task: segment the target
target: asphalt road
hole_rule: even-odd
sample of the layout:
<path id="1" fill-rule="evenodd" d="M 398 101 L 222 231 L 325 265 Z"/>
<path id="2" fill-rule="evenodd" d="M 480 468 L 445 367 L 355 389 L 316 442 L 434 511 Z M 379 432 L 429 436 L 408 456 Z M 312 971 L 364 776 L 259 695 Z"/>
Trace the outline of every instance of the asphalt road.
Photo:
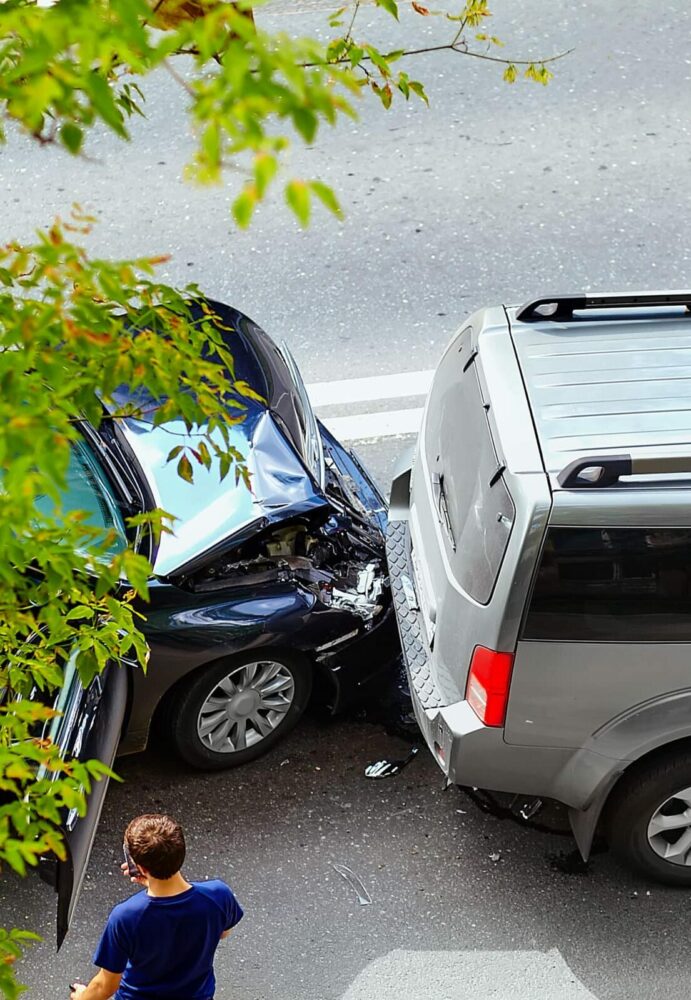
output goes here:
<path id="1" fill-rule="evenodd" d="M 686 48 L 691 16 L 682 0 L 660 5 L 638 0 L 550 5 L 500 0 L 493 27 L 512 53 L 538 56 L 574 46 L 549 88 L 504 86 L 495 67 L 459 57 L 421 57 L 413 69 L 427 84 L 433 107 L 400 103 L 386 115 L 375 104 L 363 104 L 361 120 L 325 134 L 315 148 L 294 151 L 294 173 L 322 177 L 336 186 L 348 214 L 343 225 L 323 215 L 304 233 L 275 199 L 262 208 L 249 233 L 232 231 L 224 189 L 194 189 L 180 179 L 191 144 L 180 114 L 185 100 L 167 76 L 151 82 L 147 122 L 134 122 L 132 143 L 124 148 L 108 136 L 93 137 L 89 161 L 77 162 L 19 139 L 0 150 L 0 239 L 27 235 L 78 200 L 101 218 L 92 245 L 110 255 L 171 252 L 164 277 L 177 282 L 192 280 L 245 310 L 275 336 L 287 338 L 310 384 L 432 369 L 449 335 L 475 307 L 499 301 L 517 302 L 546 290 L 621 289 L 688 286 L 691 62 Z M 52 898 L 39 882 L 4 883 L 0 917 L 40 928 L 46 937 L 21 970 L 35 1000 L 59 997 L 72 977 L 89 975 L 88 958 L 108 908 L 129 891 L 116 869 L 123 825 L 137 811 L 165 808 L 188 826 L 189 876 L 228 878 L 248 910 L 246 919 L 219 953 L 219 998 L 240 1000 L 388 1000 L 395 997 L 487 1000 L 583 1000 L 681 1000 L 688 996 L 687 927 L 691 895 L 640 883 L 605 854 L 596 856 L 587 875 L 566 875 L 549 856 L 572 848 L 567 839 L 528 831 L 480 812 L 455 790 L 442 794 L 437 766 L 423 754 L 395 779 L 371 783 L 362 776 L 367 762 L 406 748 L 379 728 L 348 719 L 327 725 L 309 719 L 277 753 L 236 773 L 200 776 L 155 753 L 120 763 L 125 783 L 110 789 L 77 919 L 58 958 L 51 948 Z M 386 398 L 383 390 L 350 406 L 348 386 L 342 386 L 338 403 L 319 410 L 326 417 L 414 410 L 421 403 L 417 391 Z M 279 5 L 261 16 L 286 30 L 312 33 L 322 21 L 318 2 Z M 355 442 L 382 482 L 388 478 L 395 456 L 411 439 L 388 434 Z M 399 36 L 393 24 L 377 30 L 387 45 L 441 36 L 440 22 L 406 15 Z M 363 907 L 331 863 L 346 864 L 361 878 L 373 899 Z M 563 826 L 564 816 L 552 809 L 546 820 Z M 363 23 L 376 20 L 366 7 Z"/>
<path id="2" fill-rule="evenodd" d="M 438 768 L 425 752 L 394 778 L 372 782 L 363 777 L 366 763 L 407 751 L 407 745 L 377 727 L 351 720 L 329 725 L 309 719 L 276 753 L 234 773 L 200 776 L 171 759 L 151 753 L 120 762 L 124 785 L 111 785 L 77 916 L 57 959 L 51 944 L 53 917 L 49 890 L 33 879 L 13 894 L 11 916 L 39 928 L 46 938 L 22 969 L 32 997 L 48 1000 L 64 995 L 65 983 L 90 974 L 89 959 L 105 915 L 130 889 L 118 870 L 124 822 L 138 812 L 164 809 L 182 818 L 187 829 L 189 878 L 223 877 L 234 887 L 248 915 L 218 951 L 219 1000 L 423 1000 L 509 1000 L 686 998 L 688 994 L 688 951 L 684 933 L 690 905 L 689 895 L 644 884 L 620 869 L 609 855 L 597 855 L 586 875 L 568 875 L 554 869 L 554 856 L 572 850 L 570 839 L 523 829 L 480 812 L 459 790 L 442 791 Z M 373 903 L 360 906 L 354 891 L 331 866 L 345 864 L 360 878 Z M 557 828 L 564 825 L 564 815 L 555 808 L 540 818 Z"/>

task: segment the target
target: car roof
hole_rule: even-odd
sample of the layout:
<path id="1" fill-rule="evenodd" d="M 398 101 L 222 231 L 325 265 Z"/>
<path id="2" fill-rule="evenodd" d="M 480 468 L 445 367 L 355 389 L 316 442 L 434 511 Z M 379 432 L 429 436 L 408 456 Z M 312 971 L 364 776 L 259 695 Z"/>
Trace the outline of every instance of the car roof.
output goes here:
<path id="1" fill-rule="evenodd" d="M 560 490 L 559 474 L 576 459 L 598 456 L 630 455 L 634 459 L 640 458 L 691 455 L 691 316 L 683 306 L 658 306 L 608 309 L 586 308 L 549 317 L 527 307 L 506 309 L 512 336 L 544 464 L 553 490 Z M 688 467 L 691 480 L 691 458 Z"/>

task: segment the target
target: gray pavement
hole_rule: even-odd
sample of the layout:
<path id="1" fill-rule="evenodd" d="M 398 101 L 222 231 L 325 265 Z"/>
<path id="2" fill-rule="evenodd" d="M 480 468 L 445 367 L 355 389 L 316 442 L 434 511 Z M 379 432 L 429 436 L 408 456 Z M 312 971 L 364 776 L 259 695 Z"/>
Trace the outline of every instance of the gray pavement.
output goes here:
<path id="1" fill-rule="evenodd" d="M 166 75 L 148 85 L 148 121 L 132 121 L 133 142 L 127 147 L 108 135 L 94 137 L 87 150 L 94 162 L 76 162 L 56 150 L 35 148 L 24 139 L 0 150 L 0 238 L 27 235 L 76 201 L 94 208 L 101 220 L 93 245 L 108 254 L 171 253 L 167 278 L 198 281 L 211 293 L 231 300 L 276 336 L 287 336 L 308 381 L 432 367 L 453 329 L 475 307 L 499 300 L 519 301 L 546 288 L 627 288 L 683 285 L 688 273 L 689 119 L 691 67 L 686 53 L 672 41 L 688 34 L 690 14 L 684 0 L 674 0 L 660 8 L 646 0 L 544 6 L 539 0 L 498 1 L 492 29 L 507 40 L 506 52 L 538 55 L 576 47 L 549 88 L 504 85 L 497 67 L 452 55 L 426 56 L 410 62 L 410 71 L 427 82 L 432 107 L 400 101 L 386 115 L 375 100 L 362 100 L 362 120 L 325 131 L 313 149 L 295 148 L 290 169 L 306 176 L 320 176 L 336 186 L 348 214 L 343 225 L 322 213 L 305 233 L 284 208 L 280 193 L 261 209 L 249 232 L 233 232 L 227 207 L 236 177 L 229 175 L 229 189 L 191 187 L 180 176 L 192 147 L 183 113 L 185 96 Z M 442 37 L 438 19 L 405 15 L 401 29 L 365 7 L 362 33 L 388 44 Z M 299 33 L 314 32 L 324 19 L 319 13 L 265 14 L 261 18 Z"/>
<path id="2" fill-rule="evenodd" d="M 36 1000 L 59 998 L 71 977 L 89 975 L 89 957 L 108 909 L 131 890 L 118 871 L 123 824 L 137 812 L 164 809 L 184 819 L 188 834 L 189 878 L 225 877 L 247 909 L 247 917 L 218 951 L 219 1000 L 387 1000 L 391 997 L 490 1000 L 633 1000 L 681 1000 L 688 996 L 688 954 L 683 931 L 691 903 L 688 894 L 640 883 L 605 853 L 593 859 L 590 874 L 569 876 L 553 869 L 550 856 L 571 850 L 571 840 L 523 829 L 480 812 L 459 790 L 442 791 L 440 773 L 429 755 L 421 754 L 395 778 L 368 782 L 363 773 L 366 763 L 405 751 L 407 745 L 368 724 L 345 720 L 330 724 L 308 719 L 275 753 L 239 771 L 201 776 L 162 754 L 148 753 L 119 763 L 125 783 L 110 788 L 77 918 L 57 959 L 51 943 L 53 916 L 48 888 L 32 880 L 13 899 L 13 916 L 31 921 L 46 937 L 22 970 Z M 361 878 L 373 901 L 361 907 L 352 889 L 330 866 L 343 863 Z M 556 828 L 565 827 L 564 812 L 553 806 L 541 819 Z"/>
<path id="3" fill-rule="evenodd" d="M 126 148 L 104 134 L 90 142 L 91 161 L 77 162 L 19 139 L 0 151 L 0 239 L 27 235 L 78 200 L 102 219 L 92 245 L 110 255 L 171 252 L 165 276 L 176 283 L 191 280 L 245 310 L 276 337 L 286 336 L 309 382 L 432 368 L 452 331 L 479 304 L 521 300 L 544 290 L 681 287 L 689 283 L 689 245 L 691 60 L 685 47 L 691 16 L 682 0 L 660 5 L 638 0 L 546 5 L 534 0 L 498 0 L 493 31 L 507 39 L 507 51 L 539 55 L 575 46 L 549 89 L 503 86 L 496 68 L 456 57 L 425 57 L 410 68 L 427 83 L 433 107 L 400 104 L 388 114 L 364 101 L 361 120 L 324 133 L 316 147 L 293 152 L 294 173 L 323 177 L 337 188 L 348 214 L 343 225 L 323 215 L 304 233 L 275 199 L 261 209 L 249 233 L 231 231 L 227 190 L 190 188 L 180 178 L 191 144 L 182 116 L 184 98 L 166 76 L 150 82 L 147 122 L 133 122 L 133 142 Z M 130 890 L 116 871 L 122 827 L 139 810 L 164 809 L 178 815 L 189 828 L 189 877 L 225 876 L 247 906 L 247 918 L 220 951 L 220 1000 L 386 1000 L 390 997 L 548 1000 L 685 1000 L 689 993 L 685 935 L 691 895 L 640 883 L 605 854 L 595 857 L 589 874 L 569 876 L 553 868 L 549 856 L 572 848 L 569 840 L 517 828 L 480 812 L 455 790 L 442 794 L 438 768 L 426 754 L 390 782 L 365 782 L 364 764 L 405 747 L 378 728 L 348 719 L 329 724 L 308 719 L 276 753 L 236 773 L 196 775 L 158 751 L 120 762 L 125 784 L 111 786 L 76 922 L 57 959 L 50 944 L 53 913 L 51 894 L 35 880 L 1 884 L 0 918 L 38 927 L 47 937 L 21 969 L 35 1000 L 59 998 L 72 977 L 89 973 L 88 957 L 108 908 Z M 314 0 L 282 2 L 260 16 L 286 30 L 312 33 L 321 21 Z M 358 449 L 384 482 L 406 438 L 358 442 Z M 345 863 L 362 878 L 374 900 L 363 908 L 330 864 Z M 404 16 L 402 39 L 439 37 L 439 22 Z M 394 25 L 377 17 L 385 44 L 400 44 Z M 554 806 L 546 819 L 563 826 L 564 814 Z M 398 400 L 370 406 L 372 410 L 407 405 Z M 366 8 L 363 24 L 376 21 Z"/>

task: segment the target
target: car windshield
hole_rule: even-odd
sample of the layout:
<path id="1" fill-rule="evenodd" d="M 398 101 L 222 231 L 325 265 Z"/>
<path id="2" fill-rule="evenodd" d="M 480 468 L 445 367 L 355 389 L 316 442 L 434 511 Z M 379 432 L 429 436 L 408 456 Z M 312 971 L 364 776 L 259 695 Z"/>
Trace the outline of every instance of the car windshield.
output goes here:
<path id="1" fill-rule="evenodd" d="M 66 479 L 66 487 L 61 504 L 63 511 L 81 511 L 85 513 L 85 524 L 101 530 L 104 536 L 109 532 L 115 532 L 105 553 L 105 557 L 111 557 L 124 550 L 127 544 L 125 525 L 115 496 L 103 469 L 96 456 L 85 441 L 76 441 L 72 448 Z M 36 497 L 35 506 L 41 517 L 50 517 L 55 515 L 55 503 L 50 496 L 44 494 Z"/>
<path id="2" fill-rule="evenodd" d="M 281 351 L 295 384 L 300 404 L 300 408 L 297 414 L 300 422 L 305 442 L 305 450 L 304 457 L 309 469 L 318 485 L 323 489 L 325 480 L 324 458 L 322 441 L 317 422 L 308 394 L 298 367 L 285 341 L 281 345 Z"/>

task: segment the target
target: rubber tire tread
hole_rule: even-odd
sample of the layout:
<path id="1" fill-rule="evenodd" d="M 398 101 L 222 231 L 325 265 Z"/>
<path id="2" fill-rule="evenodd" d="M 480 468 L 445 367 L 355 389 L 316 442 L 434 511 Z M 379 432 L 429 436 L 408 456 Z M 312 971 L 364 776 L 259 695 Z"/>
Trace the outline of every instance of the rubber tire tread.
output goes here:
<path id="1" fill-rule="evenodd" d="M 214 662 L 203 669 L 182 689 L 171 705 L 168 714 L 169 735 L 178 754 L 189 765 L 200 770 L 223 770 L 242 765 L 258 758 L 270 750 L 293 729 L 306 709 L 311 694 L 313 681 L 313 667 L 308 660 L 296 654 L 264 650 L 258 650 L 251 654 L 246 653 Z M 216 753 L 203 745 L 197 734 L 197 719 L 201 706 L 215 684 L 233 669 L 259 659 L 271 659 L 286 665 L 292 674 L 295 684 L 295 695 L 291 706 L 279 726 L 270 734 L 255 745 L 244 750 L 226 754 Z"/>
<path id="2" fill-rule="evenodd" d="M 676 792 L 691 785 L 691 753 L 675 753 L 657 759 L 637 769 L 628 777 L 624 777 L 615 790 L 607 808 L 606 823 L 609 844 L 614 852 L 624 863 L 649 879 L 666 884 L 681 887 L 691 887 L 691 866 L 678 866 L 666 861 L 654 853 L 647 840 L 647 828 L 653 814 L 662 803 Z"/>

